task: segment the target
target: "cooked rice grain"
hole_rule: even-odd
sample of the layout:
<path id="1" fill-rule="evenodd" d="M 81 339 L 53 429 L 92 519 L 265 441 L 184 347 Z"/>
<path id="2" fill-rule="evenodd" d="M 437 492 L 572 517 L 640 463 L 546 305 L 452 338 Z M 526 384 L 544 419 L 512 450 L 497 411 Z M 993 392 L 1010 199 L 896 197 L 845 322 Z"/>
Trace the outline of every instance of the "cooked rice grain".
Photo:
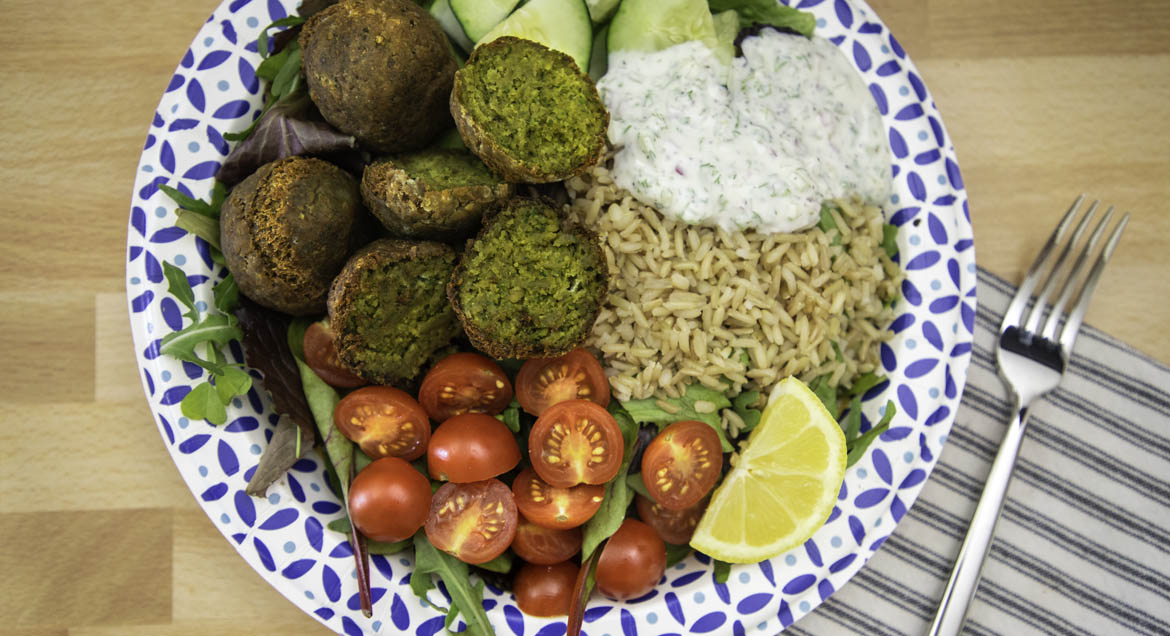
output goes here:
<path id="1" fill-rule="evenodd" d="M 777 381 L 792 374 L 807 382 L 826 374 L 831 385 L 849 387 L 857 376 L 879 369 L 879 343 L 892 337 L 886 329 L 894 314 L 887 306 L 898 296 L 902 272 L 881 248 L 883 219 L 879 208 L 840 200 L 831 215 L 839 229 L 825 232 L 816 227 L 798 234 L 765 235 L 753 231 L 731 233 L 669 220 L 616 187 L 604 165 L 568 181 L 570 217 L 600 233 L 611 274 L 610 295 L 598 318 L 588 345 L 601 352 L 614 396 L 619 400 L 678 396 L 692 382 L 732 393 L 757 389 L 766 394 Z M 725 416 L 724 426 L 737 429 L 743 423 Z"/>

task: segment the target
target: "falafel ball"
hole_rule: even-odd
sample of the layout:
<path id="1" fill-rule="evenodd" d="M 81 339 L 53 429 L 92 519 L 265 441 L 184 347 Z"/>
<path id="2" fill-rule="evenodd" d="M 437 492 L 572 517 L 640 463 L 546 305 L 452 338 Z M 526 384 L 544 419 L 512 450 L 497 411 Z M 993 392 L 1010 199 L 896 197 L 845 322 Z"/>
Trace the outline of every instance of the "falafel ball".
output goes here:
<path id="1" fill-rule="evenodd" d="M 609 115 L 591 78 L 582 72 L 570 56 L 529 40 L 505 36 L 476 48 L 465 66 L 456 73 L 449 106 L 461 136 L 468 148 L 505 180 L 521 183 L 546 183 L 564 180 L 580 174 L 600 160 L 606 146 Z"/>
<path id="2" fill-rule="evenodd" d="M 451 124 L 448 101 L 457 64 L 447 39 L 436 19 L 411 0 L 343 0 L 311 16 L 304 26 L 300 38 L 303 54 L 303 67 L 310 97 L 327 121 L 342 132 L 352 135 L 364 146 L 380 152 L 404 152 L 421 148 Z"/>
<path id="3" fill-rule="evenodd" d="M 472 344 L 478 349 L 495 358 L 555 357 L 581 346 L 592 328 L 608 290 L 608 270 L 597 235 L 571 222 L 550 202 L 543 199 L 518 197 L 512 199 L 487 219 L 483 229 L 475 240 L 470 242 L 448 286 L 448 297 Z"/>
<path id="4" fill-rule="evenodd" d="M 226 263 L 242 293 L 263 306 L 293 315 L 309 315 L 323 313 L 331 282 L 350 254 L 365 237 L 364 212 L 356 179 L 336 166 L 318 159 L 294 156 L 263 165 L 234 188 L 223 204 L 220 221 L 220 242 Z"/>
<path id="5" fill-rule="evenodd" d="M 512 195 L 514 188 L 497 177 L 477 158 L 468 151 L 436 149 L 392 157 L 371 163 L 366 167 L 361 184 L 362 197 L 371 212 L 395 236 L 451 241 L 465 238 L 479 227 L 484 210 Z"/>
<path id="6" fill-rule="evenodd" d="M 376 384 L 400 384 L 417 376 L 434 352 L 448 345 L 459 332 L 459 323 L 446 297 L 445 288 L 454 268 L 457 254 L 450 246 L 435 242 L 380 239 L 367 245 L 352 256 L 333 282 L 329 295 L 328 308 L 330 323 L 336 335 L 336 348 L 341 363 L 360 376 Z"/>

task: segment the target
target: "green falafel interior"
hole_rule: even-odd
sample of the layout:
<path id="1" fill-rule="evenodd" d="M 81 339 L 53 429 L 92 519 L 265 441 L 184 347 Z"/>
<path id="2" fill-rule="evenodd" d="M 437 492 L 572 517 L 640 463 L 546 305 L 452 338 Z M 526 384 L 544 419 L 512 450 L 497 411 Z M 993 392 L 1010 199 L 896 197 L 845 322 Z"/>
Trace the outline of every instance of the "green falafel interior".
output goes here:
<path id="1" fill-rule="evenodd" d="M 408 174 L 430 188 L 441 189 L 478 185 L 492 186 L 502 183 L 502 179 L 493 174 L 483 162 L 469 152 L 457 150 L 430 150 L 417 153 L 392 157 L 393 163 Z"/>
<path id="2" fill-rule="evenodd" d="M 490 219 L 476 240 L 470 244 L 451 281 L 448 295 L 471 341 L 479 349 L 497 358 L 550 357 L 564 353 L 582 344 L 593 325 L 608 288 L 608 273 L 598 241 L 594 234 L 567 222 L 554 206 L 541 199 L 514 198 Z"/>

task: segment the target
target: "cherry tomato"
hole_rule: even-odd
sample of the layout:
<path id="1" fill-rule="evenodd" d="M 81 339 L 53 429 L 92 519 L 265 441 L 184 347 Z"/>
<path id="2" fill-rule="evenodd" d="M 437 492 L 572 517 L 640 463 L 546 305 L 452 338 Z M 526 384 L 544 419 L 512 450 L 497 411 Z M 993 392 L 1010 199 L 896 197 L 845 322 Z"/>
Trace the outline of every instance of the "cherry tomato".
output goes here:
<path id="1" fill-rule="evenodd" d="M 413 536 L 426 520 L 431 506 L 431 490 L 429 480 L 404 460 L 392 456 L 375 460 L 356 475 L 349 488 L 349 514 L 357 529 L 367 538 L 377 541 L 392 542 L 404 540 Z"/>
<path id="2" fill-rule="evenodd" d="M 431 426 L 426 413 L 413 397 L 401 390 L 383 386 L 370 386 L 355 390 L 340 400 L 334 411 L 334 422 L 345 437 L 359 444 L 363 452 L 373 458 L 392 456 L 411 461 L 420 457 L 426 450 L 431 434 Z"/>
<path id="3" fill-rule="evenodd" d="M 489 415 L 468 413 L 450 418 L 436 429 L 430 441 L 427 453 L 428 470 L 432 478 L 457 483 L 475 482 L 495 477 L 512 469 L 519 463 L 521 456 L 518 444 L 506 425 Z"/>
<path id="4" fill-rule="evenodd" d="M 514 591 L 518 607 L 526 614 L 540 617 L 563 616 L 568 614 L 573 590 L 579 569 L 575 563 L 567 561 L 556 564 L 542 565 L 529 563 L 521 567 L 514 579 Z"/>
<path id="5" fill-rule="evenodd" d="M 334 334 L 325 320 L 310 324 L 303 337 L 303 351 L 306 364 L 327 384 L 340 388 L 353 388 L 363 386 L 366 381 L 345 367 L 340 360 L 337 353 Z"/>
<path id="6" fill-rule="evenodd" d="M 552 486 L 568 488 L 581 483 L 604 484 L 616 475 L 623 460 L 624 441 L 616 420 L 602 406 L 587 400 L 569 400 L 549 407 L 537 420 L 529 434 L 529 455 L 534 468 L 541 478 Z"/>
<path id="7" fill-rule="evenodd" d="M 550 406 L 567 400 L 582 399 L 590 400 L 605 408 L 610 402 L 610 391 L 608 381 L 600 364 L 594 356 L 580 348 L 558 358 L 530 359 L 523 365 L 516 378 L 516 388 L 517 400 L 525 411 L 538 417 Z"/>
<path id="8" fill-rule="evenodd" d="M 520 513 L 537 525 L 552 529 L 563 529 L 574 528 L 583 524 L 591 518 L 599 509 L 604 497 L 604 486 L 583 484 L 567 488 L 554 487 L 545 482 L 531 467 L 525 467 L 513 481 L 512 490 Z"/>
<path id="9" fill-rule="evenodd" d="M 666 542 L 678 545 L 684 545 L 689 543 L 696 527 L 706 509 L 708 501 L 704 499 L 694 506 L 678 511 L 662 507 L 651 499 L 639 494 L 636 498 L 636 505 L 639 517 L 648 525 L 652 527 Z"/>
<path id="10" fill-rule="evenodd" d="M 430 369 L 424 378 L 419 393 L 419 401 L 432 419 L 440 423 L 455 415 L 466 413 L 484 413 L 490 415 L 498 414 L 510 404 L 513 394 L 512 387 L 504 371 L 493 361 L 481 355 L 470 353 L 456 353 L 443 358 Z"/>
<path id="11" fill-rule="evenodd" d="M 671 510 L 683 510 L 694 506 L 710 492 L 719 478 L 722 462 L 720 441 L 718 435 L 710 425 L 697 421 L 680 421 L 667 426 L 647 445 L 642 458 L 642 474 L 646 488 L 656 503 Z"/>
<path id="12" fill-rule="evenodd" d="M 565 561 L 579 552 L 582 546 L 583 536 L 581 528 L 561 529 L 552 529 L 540 526 L 525 518 L 521 512 L 515 537 L 511 546 L 514 552 L 527 562 L 542 565 L 549 565 Z"/>
<path id="13" fill-rule="evenodd" d="M 433 494 L 430 510 L 425 523 L 426 536 L 434 546 L 470 564 L 478 564 L 492 560 L 504 552 L 513 541 L 518 523 L 518 515 L 510 489 L 497 479 L 490 479 L 469 483 L 446 483 Z"/>
<path id="14" fill-rule="evenodd" d="M 603 594 L 616 600 L 626 600 L 639 597 L 651 591 L 663 576 L 666 564 L 666 549 L 662 539 L 649 525 L 628 517 L 606 543 L 600 556 L 595 574 L 597 589 Z"/>

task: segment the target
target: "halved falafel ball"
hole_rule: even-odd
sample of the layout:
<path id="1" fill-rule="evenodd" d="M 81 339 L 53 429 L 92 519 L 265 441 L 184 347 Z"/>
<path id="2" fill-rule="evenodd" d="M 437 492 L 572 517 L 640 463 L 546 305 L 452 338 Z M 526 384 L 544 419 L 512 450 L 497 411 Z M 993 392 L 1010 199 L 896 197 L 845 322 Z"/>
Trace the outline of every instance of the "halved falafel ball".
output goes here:
<path id="1" fill-rule="evenodd" d="M 591 79 L 581 71 L 570 56 L 532 41 L 506 36 L 476 48 L 465 67 L 456 72 L 450 103 L 451 112 L 465 144 L 494 171 L 508 181 L 527 183 L 545 183 L 563 180 L 579 174 L 599 161 L 605 148 L 609 116 Z"/>
<path id="2" fill-rule="evenodd" d="M 374 162 L 366 166 L 361 185 L 362 196 L 368 208 L 394 236 L 450 241 L 465 238 L 477 229 L 485 209 L 511 196 L 514 187 L 496 177 L 480 160 L 466 150 L 426 150 L 417 153 L 397 156 Z"/>
<path id="3" fill-rule="evenodd" d="M 381 239 L 371 243 L 353 255 L 333 282 L 329 295 L 328 308 L 330 322 L 336 336 L 336 347 L 340 361 L 358 375 L 376 384 L 399 384 L 414 378 L 436 350 L 448 345 L 459 332 L 459 323 L 446 297 L 445 288 L 452 274 L 457 256 L 450 246 L 435 242 L 420 242 L 395 239 Z"/>
<path id="4" fill-rule="evenodd" d="M 589 334 L 608 290 L 608 272 L 597 234 L 570 222 L 549 200 L 519 197 L 510 200 L 489 218 L 477 238 L 470 242 L 448 286 L 448 296 L 472 344 L 478 349 L 496 358 L 525 358 L 558 356 L 580 346 Z"/>
<path id="5" fill-rule="evenodd" d="M 294 156 L 263 165 L 234 188 L 222 206 L 220 222 L 220 242 L 226 263 L 242 293 L 263 306 L 294 315 L 310 315 L 324 312 L 330 284 L 350 254 L 365 238 L 368 229 L 356 179 L 336 166 L 321 160 Z"/>
<path id="6" fill-rule="evenodd" d="M 457 64 L 446 37 L 436 19 L 411 0 L 343 0 L 311 16 L 305 24 L 299 39 L 303 50 L 303 67 L 310 97 L 328 122 L 343 132 L 355 136 L 362 145 L 381 152 L 405 152 L 423 147 L 452 123 L 447 105 Z"/>

